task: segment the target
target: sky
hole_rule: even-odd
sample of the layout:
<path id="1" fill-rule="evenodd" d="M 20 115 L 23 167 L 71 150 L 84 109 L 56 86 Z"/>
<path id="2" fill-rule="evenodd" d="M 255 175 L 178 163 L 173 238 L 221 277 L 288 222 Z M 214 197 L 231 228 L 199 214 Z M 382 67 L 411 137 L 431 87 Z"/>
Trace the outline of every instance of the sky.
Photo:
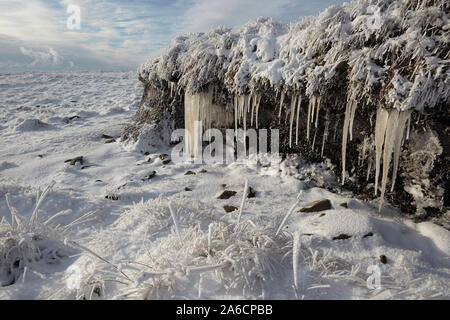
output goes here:
<path id="1" fill-rule="evenodd" d="M 219 26 L 235 28 L 259 17 L 271 17 L 283 23 L 295 22 L 302 17 L 317 14 L 331 5 L 338 5 L 344 2 L 340 0 L 130 0 L 126 1 L 108 0 L 0 0 L 0 72 L 75 70 L 101 70 L 105 71 L 124 70 L 134 70 L 147 59 L 156 56 L 171 43 L 172 39 L 178 35 L 196 32 L 204 32 Z"/>

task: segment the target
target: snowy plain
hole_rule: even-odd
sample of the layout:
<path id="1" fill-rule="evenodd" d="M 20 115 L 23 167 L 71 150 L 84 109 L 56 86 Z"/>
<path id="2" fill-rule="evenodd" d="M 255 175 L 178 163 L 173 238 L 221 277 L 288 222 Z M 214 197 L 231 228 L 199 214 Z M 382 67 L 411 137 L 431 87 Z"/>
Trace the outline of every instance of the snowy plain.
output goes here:
<path id="1" fill-rule="evenodd" d="M 0 299 L 245 299 L 450 299 L 450 231 L 429 222 L 415 224 L 402 213 L 387 206 L 378 214 L 377 204 L 356 200 L 350 192 L 325 189 L 324 185 L 338 185 L 329 163 L 309 164 L 296 156 L 283 161 L 277 170 L 269 170 L 256 161 L 249 160 L 242 163 L 209 165 L 167 163 L 171 151 L 169 146 L 147 156 L 124 147 L 118 139 L 124 126 L 136 112 L 143 91 L 135 72 L 57 72 L 0 74 L 0 249 L 7 253 L 8 240 L 17 238 L 19 244 L 38 243 L 38 257 L 34 262 L 24 258 L 11 267 L 0 261 Z M 24 225 L 32 219 L 37 197 L 53 180 L 53 185 L 38 210 L 35 227 L 18 231 L 11 228 L 11 208 L 19 214 L 17 225 Z M 298 209 L 313 201 L 329 198 L 333 209 L 320 212 L 298 213 Z M 239 209 L 228 213 L 223 209 L 225 205 L 241 208 L 245 179 L 257 195 L 245 200 L 239 225 Z M 367 272 L 368 267 L 376 265 L 380 271 L 380 288 L 369 289 L 366 282 L 372 274 Z M 237 192 L 228 199 L 217 199 L 224 190 Z M 73 165 L 66 161 L 83 155 L 83 163 L 77 162 Z M 277 229 L 291 209 L 291 213 L 277 235 Z M 51 253 L 52 259 L 46 259 L 45 253 Z"/>

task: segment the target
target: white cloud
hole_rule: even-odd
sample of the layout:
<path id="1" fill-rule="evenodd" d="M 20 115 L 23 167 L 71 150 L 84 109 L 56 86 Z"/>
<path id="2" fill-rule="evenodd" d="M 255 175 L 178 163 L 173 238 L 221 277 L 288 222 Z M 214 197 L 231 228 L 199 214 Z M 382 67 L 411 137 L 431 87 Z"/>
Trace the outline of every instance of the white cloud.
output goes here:
<path id="1" fill-rule="evenodd" d="M 33 60 L 30 64 L 30 66 L 41 65 L 57 65 L 61 64 L 64 59 L 59 53 L 52 48 L 48 48 L 48 51 L 37 51 L 32 49 L 28 49 L 24 47 L 20 47 L 20 50 L 22 54 L 29 57 L 33 59 Z"/>

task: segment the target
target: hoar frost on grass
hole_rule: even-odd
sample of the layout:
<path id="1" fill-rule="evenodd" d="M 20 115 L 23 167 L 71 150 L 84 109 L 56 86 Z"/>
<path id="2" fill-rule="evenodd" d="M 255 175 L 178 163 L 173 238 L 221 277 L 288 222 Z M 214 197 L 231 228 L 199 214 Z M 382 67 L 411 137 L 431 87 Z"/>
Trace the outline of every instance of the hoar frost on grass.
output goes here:
<path id="1" fill-rule="evenodd" d="M 66 213 L 65 210 L 44 221 L 39 218 L 39 208 L 54 184 L 52 182 L 40 195 L 38 191 L 36 198 L 36 205 L 32 215 L 28 221 L 22 217 L 16 209 L 10 202 L 9 194 L 5 195 L 7 204 L 11 217 L 11 221 L 8 221 L 4 216 L 0 223 L 0 277 L 2 287 L 12 285 L 22 276 L 22 282 L 26 282 L 26 276 L 27 272 L 35 273 L 41 277 L 45 277 L 38 271 L 43 265 L 56 263 L 62 259 L 67 257 L 73 250 L 64 245 L 64 235 L 68 235 L 67 228 L 58 225 L 56 226 L 51 223 L 54 218 L 58 216 Z"/>

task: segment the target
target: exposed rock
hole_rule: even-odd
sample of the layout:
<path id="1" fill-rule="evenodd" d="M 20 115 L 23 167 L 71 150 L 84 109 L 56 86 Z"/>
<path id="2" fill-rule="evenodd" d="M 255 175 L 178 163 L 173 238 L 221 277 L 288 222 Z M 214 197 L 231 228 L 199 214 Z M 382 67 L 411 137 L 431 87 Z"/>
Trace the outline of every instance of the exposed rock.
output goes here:
<path id="1" fill-rule="evenodd" d="M 145 176 L 142 180 L 141 178 L 142 181 L 146 181 L 150 180 L 156 176 L 156 171 L 152 171 L 149 175 Z"/>
<path id="2" fill-rule="evenodd" d="M 387 257 L 384 255 L 380 255 L 380 257 L 379 258 L 382 263 L 385 264 L 387 263 Z"/>
<path id="3" fill-rule="evenodd" d="M 101 138 L 104 139 L 113 139 L 113 137 L 109 135 L 104 134 L 103 133 Z"/>
<path id="4" fill-rule="evenodd" d="M 223 207 L 226 212 L 228 213 L 238 210 L 238 207 L 229 205 L 226 205 Z"/>
<path id="5" fill-rule="evenodd" d="M 165 165 L 169 164 L 171 161 L 170 159 L 166 159 L 168 160 L 164 160 L 161 162 Z"/>
<path id="6" fill-rule="evenodd" d="M 339 234 L 341 235 L 332 238 L 332 240 L 344 240 L 348 239 L 352 237 L 351 235 L 343 234 Z"/>
<path id="7" fill-rule="evenodd" d="M 327 214 L 323 213 L 318 216 L 321 217 L 322 217 L 326 215 Z"/>
<path id="8" fill-rule="evenodd" d="M 119 200 L 119 197 L 115 195 L 106 195 L 105 197 L 106 199 L 115 201 Z"/>
<path id="9" fill-rule="evenodd" d="M 84 161 L 83 156 L 80 156 L 72 159 L 68 159 L 64 161 L 64 163 L 68 163 L 69 161 L 70 165 L 75 165 L 77 162 L 81 164 L 82 165 Z"/>
<path id="10" fill-rule="evenodd" d="M 197 172 L 199 173 L 205 173 L 208 171 L 204 169 L 202 169 Z"/>
<path id="11" fill-rule="evenodd" d="M 348 208 L 348 204 L 345 202 L 343 203 L 341 203 L 340 206 L 346 208 Z"/>
<path id="12" fill-rule="evenodd" d="M 159 157 L 161 160 L 165 160 L 166 157 L 168 157 L 168 154 L 160 154 Z"/>
<path id="13" fill-rule="evenodd" d="M 330 200 L 326 199 L 321 199 L 323 200 L 318 200 L 310 203 L 308 204 L 304 207 L 297 211 L 298 212 L 317 212 L 331 209 L 331 204 Z"/>
<path id="14" fill-rule="evenodd" d="M 188 170 L 190 171 L 188 171 L 183 175 L 195 175 L 196 173 L 195 172 Z"/>
<path id="15" fill-rule="evenodd" d="M 249 186 L 247 192 L 247 198 L 252 198 L 256 197 L 256 193 L 254 189 L 253 188 Z"/>
<path id="16" fill-rule="evenodd" d="M 237 192 L 236 191 L 232 191 L 226 190 L 222 192 L 218 197 L 218 199 L 228 199 L 234 196 Z"/>
<path id="17" fill-rule="evenodd" d="M 117 141 L 114 139 L 108 139 L 107 141 L 106 139 L 104 143 L 107 144 L 113 143 Z"/>
<path id="18" fill-rule="evenodd" d="M 185 186 L 184 191 L 191 191 L 193 190 L 188 187 L 186 187 Z"/>
<path id="19" fill-rule="evenodd" d="M 363 238 L 372 237 L 373 235 L 373 233 L 371 232 L 368 233 L 363 236 Z"/>

